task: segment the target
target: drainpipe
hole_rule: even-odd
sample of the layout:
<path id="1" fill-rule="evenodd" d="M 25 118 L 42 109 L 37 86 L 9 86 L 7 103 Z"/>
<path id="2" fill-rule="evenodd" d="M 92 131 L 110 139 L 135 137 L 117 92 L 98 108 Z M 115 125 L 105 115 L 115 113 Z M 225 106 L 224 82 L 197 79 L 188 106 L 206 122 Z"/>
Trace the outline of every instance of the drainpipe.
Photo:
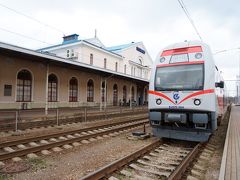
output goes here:
<path id="1" fill-rule="evenodd" d="M 100 111 L 102 111 L 102 77 L 101 77 L 100 90 Z M 104 93 L 105 93 L 105 92 L 104 91 Z"/>
<path id="2" fill-rule="evenodd" d="M 47 62 L 46 75 L 46 81 L 45 96 L 45 115 L 48 115 L 48 81 L 49 69 L 49 65 Z"/>
<path id="3" fill-rule="evenodd" d="M 132 84 L 131 82 L 130 89 L 130 102 L 129 100 L 130 104 L 130 109 L 132 109 Z"/>

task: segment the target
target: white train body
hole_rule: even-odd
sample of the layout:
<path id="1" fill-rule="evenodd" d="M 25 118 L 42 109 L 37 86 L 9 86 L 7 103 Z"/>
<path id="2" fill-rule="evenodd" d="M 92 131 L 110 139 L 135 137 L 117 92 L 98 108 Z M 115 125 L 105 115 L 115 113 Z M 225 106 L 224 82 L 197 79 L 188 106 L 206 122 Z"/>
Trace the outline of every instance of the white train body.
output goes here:
<path id="1" fill-rule="evenodd" d="M 174 44 L 163 49 L 158 55 L 154 64 L 149 89 L 149 112 L 150 122 L 153 128 L 153 132 L 155 136 L 194 141 L 207 141 L 209 136 L 217 127 L 217 118 L 223 114 L 223 81 L 215 65 L 211 51 L 208 45 L 198 41 L 191 41 Z"/>

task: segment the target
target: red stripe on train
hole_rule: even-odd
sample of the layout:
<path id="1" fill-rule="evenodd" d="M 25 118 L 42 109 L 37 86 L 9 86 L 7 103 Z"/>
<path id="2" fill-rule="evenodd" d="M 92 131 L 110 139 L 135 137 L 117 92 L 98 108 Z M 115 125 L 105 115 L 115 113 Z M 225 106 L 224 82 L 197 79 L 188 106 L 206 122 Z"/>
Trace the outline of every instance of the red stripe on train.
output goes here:
<path id="1" fill-rule="evenodd" d="M 187 65 L 200 64 L 204 64 L 204 61 L 193 61 L 189 62 L 181 62 L 170 64 L 162 64 L 156 66 L 158 67 L 167 67 L 172 66 Z"/>
<path id="2" fill-rule="evenodd" d="M 189 95 L 180 101 L 178 104 L 180 104 L 186 100 L 192 97 L 194 97 L 200 95 L 214 93 L 214 89 L 209 89 L 207 90 L 199 91 Z"/>
<path id="3" fill-rule="evenodd" d="M 207 90 L 199 91 L 189 95 L 183 99 L 178 103 L 177 104 L 169 98 L 169 97 L 162 93 L 150 90 L 147 92 L 150 94 L 156 95 L 161 97 L 167 100 L 176 105 L 178 105 L 190 98 L 200 95 L 214 93 L 214 89 L 209 89 Z"/>
<path id="4" fill-rule="evenodd" d="M 167 100 L 173 103 L 174 104 L 175 104 L 169 97 L 162 93 L 150 90 L 148 91 L 150 95 L 151 94 L 152 94 L 162 97 Z"/>
<path id="5" fill-rule="evenodd" d="M 163 51 L 161 55 L 162 56 L 166 56 L 178 54 L 191 53 L 201 52 L 203 51 L 201 46 L 191 46 L 193 47 L 180 48 L 168 50 Z"/>

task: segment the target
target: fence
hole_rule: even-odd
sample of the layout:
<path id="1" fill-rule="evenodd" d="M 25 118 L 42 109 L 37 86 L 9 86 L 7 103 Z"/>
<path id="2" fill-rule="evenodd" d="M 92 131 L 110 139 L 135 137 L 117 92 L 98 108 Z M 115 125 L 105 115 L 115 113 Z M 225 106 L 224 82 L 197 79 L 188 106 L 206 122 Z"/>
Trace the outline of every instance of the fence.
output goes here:
<path id="1" fill-rule="evenodd" d="M 114 117 L 119 117 L 123 115 L 131 115 L 135 112 L 147 113 L 147 107 L 145 106 L 131 107 L 133 108 L 118 106 L 114 106 L 112 107 L 108 107 L 105 109 L 100 110 L 99 107 L 63 108 L 49 109 L 46 114 L 44 109 L 19 110 L 11 111 L 0 111 L 0 131 L 9 131 L 14 130 L 14 131 L 27 129 L 30 128 L 35 128 L 47 126 L 52 126 L 56 125 L 58 126 L 63 124 L 72 123 L 83 122 L 95 120 L 106 119 Z"/>

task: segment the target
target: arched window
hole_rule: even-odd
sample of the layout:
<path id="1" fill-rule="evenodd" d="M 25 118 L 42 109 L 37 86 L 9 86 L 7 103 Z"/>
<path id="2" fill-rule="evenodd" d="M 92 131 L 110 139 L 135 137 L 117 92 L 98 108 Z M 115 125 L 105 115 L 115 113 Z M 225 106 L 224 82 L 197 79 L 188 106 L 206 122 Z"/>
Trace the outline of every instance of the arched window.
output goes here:
<path id="1" fill-rule="evenodd" d="M 32 89 L 32 77 L 31 73 L 27 70 L 22 70 L 18 73 L 17 78 L 17 101 L 20 102 L 27 102 L 31 101 Z"/>
<path id="2" fill-rule="evenodd" d="M 126 86 L 123 86 L 123 104 L 126 104 L 127 102 L 127 90 Z"/>
<path id="3" fill-rule="evenodd" d="M 134 87 L 132 87 L 131 92 L 131 100 L 132 102 L 135 101 L 135 92 Z"/>
<path id="4" fill-rule="evenodd" d="M 105 82 L 102 82 L 101 96 L 102 102 L 105 102 Z M 106 101 L 107 99 L 107 91 L 106 93 Z M 106 92 L 107 90 L 107 85 L 106 87 Z"/>
<path id="5" fill-rule="evenodd" d="M 90 65 L 93 65 L 93 54 L 90 54 Z"/>
<path id="6" fill-rule="evenodd" d="M 114 84 L 113 89 L 113 104 L 115 107 L 118 103 L 118 89 L 117 84 Z"/>
<path id="7" fill-rule="evenodd" d="M 77 79 L 73 77 L 73 79 L 72 77 L 69 83 L 69 101 L 72 102 L 77 102 L 78 100 L 78 83 Z"/>
<path id="8" fill-rule="evenodd" d="M 87 102 L 93 102 L 94 100 L 94 84 L 93 80 L 90 79 L 87 84 Z"/>
<path id="9" fill-rule="evenodd" d="M 51 73 L 48 77 L 48 101 L 51 102 L 55 102 L 57 101 L 58 85 L 58 81 L 56 75 L 52 74 Z"/>

